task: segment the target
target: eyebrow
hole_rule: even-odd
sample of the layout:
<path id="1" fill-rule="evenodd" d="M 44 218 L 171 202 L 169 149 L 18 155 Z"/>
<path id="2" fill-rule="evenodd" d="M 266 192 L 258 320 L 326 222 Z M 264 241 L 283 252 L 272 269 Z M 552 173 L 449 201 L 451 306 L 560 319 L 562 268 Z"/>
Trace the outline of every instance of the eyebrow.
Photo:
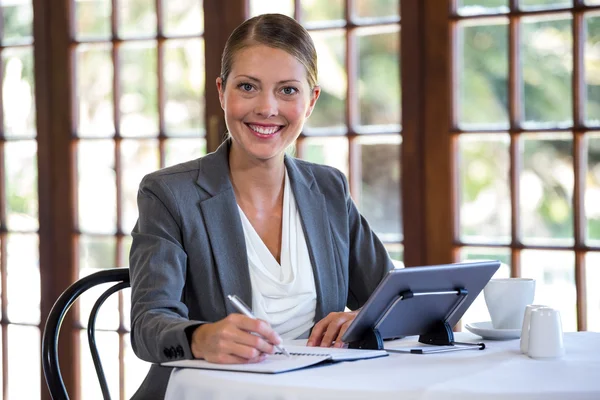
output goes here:
<path id="1" fill-rule="evenodd" d="M 242 75 L 238 75 L 234 78 L 245 78 L 258 82 L 260 82 L 260 79 L 253 77 L 249 75 L 241 74 Z M 292 82 L 302 83 L 301 82 L 301 81 L 294 79 L 289 79 L 285 80 L 282 80 L 276 83 L 281 84 Z"/>

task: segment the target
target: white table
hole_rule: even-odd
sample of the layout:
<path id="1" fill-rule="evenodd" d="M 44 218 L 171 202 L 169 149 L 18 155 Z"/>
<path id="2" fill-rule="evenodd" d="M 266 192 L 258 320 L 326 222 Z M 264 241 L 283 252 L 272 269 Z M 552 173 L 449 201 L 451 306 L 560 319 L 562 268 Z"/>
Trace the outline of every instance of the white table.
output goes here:
<path id="1" fill-rule="evenodd" d="M 484 351 L 472 350 L 422 355 L 392 353 L 389 357 L 339 363 L 274 375 L 189 369 L 176 369 L 172 372 L 166 395 L 166 400 L 209 399 L 214 400 L 237 399 L 269 400 L 368 399 L 389 400 L 408 399 L 458 399 L 462 400 L 505 399 L 569 399 L 600 399 L 600 333 L 587 332 L 565 333 L 566 356 L 557 360 L 534 360 L 520 353 L 519 340 L 501 341 L 485 341 L 487 347 Z M 479 341 L 480 337 L 467 333 L 456 333 L 456 341 Z M 404 341 L 416 339 L 407 337 Z M 392 347 L 394 342 L 385 344 Z"/>

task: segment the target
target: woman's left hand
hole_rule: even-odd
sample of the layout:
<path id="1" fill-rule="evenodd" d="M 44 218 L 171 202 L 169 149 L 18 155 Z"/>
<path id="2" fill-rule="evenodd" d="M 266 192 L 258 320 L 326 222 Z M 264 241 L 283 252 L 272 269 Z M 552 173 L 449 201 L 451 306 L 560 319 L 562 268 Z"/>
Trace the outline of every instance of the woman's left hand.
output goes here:
<path id="1" fill-rule="evenodd" d="M 347 329 L 358 313 L 358 310 L 354 311 L 346 312 L 332 312 L 320 321 L 313 327 L 312 332 L 307 342 L 307 346 L 324 347 L 333 347 L 340 348 L 344 346 L 344 344 L 341 339 Z"/>

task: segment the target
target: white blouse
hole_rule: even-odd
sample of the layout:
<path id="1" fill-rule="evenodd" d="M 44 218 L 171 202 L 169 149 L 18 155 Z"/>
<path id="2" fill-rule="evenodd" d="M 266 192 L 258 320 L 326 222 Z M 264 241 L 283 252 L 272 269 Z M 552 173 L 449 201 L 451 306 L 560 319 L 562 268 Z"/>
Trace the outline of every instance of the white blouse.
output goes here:
<path id="1" fill-rule="evenodd" d="M 268 322 L 283 339 L 294 339 L 305 336 L 314 323 L 316 303 L 316 291 L 312 267 L 302 225 L 294 196 L 290 187 L 288 174 L 286 170 L 283 204 L 281 252 L 281 266 L 276 260 L 255 230 L 241 208 L 238 206 L 244 232 L 249 264 L 252 294 L 252 309 L 255 316 Z"/>

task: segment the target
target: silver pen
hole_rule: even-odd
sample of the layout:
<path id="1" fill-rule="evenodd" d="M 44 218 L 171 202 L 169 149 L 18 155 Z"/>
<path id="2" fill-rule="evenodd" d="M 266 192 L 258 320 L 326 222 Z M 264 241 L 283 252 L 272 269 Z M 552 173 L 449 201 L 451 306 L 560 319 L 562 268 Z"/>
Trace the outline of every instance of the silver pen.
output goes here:
<path id="1" fill-rule="evenodd" d="M 232 302 L 233 306 L 241 313 L 249 318 L 256 319 L 256 318 L 252 313 L 249 308 L 240 298 L 235 295 L 227 295 L 228 299 Z M 290 357 L 290 355 L 286 349 L 281 345 L 274 345 L 276 349 L 287 357 Z"/>

